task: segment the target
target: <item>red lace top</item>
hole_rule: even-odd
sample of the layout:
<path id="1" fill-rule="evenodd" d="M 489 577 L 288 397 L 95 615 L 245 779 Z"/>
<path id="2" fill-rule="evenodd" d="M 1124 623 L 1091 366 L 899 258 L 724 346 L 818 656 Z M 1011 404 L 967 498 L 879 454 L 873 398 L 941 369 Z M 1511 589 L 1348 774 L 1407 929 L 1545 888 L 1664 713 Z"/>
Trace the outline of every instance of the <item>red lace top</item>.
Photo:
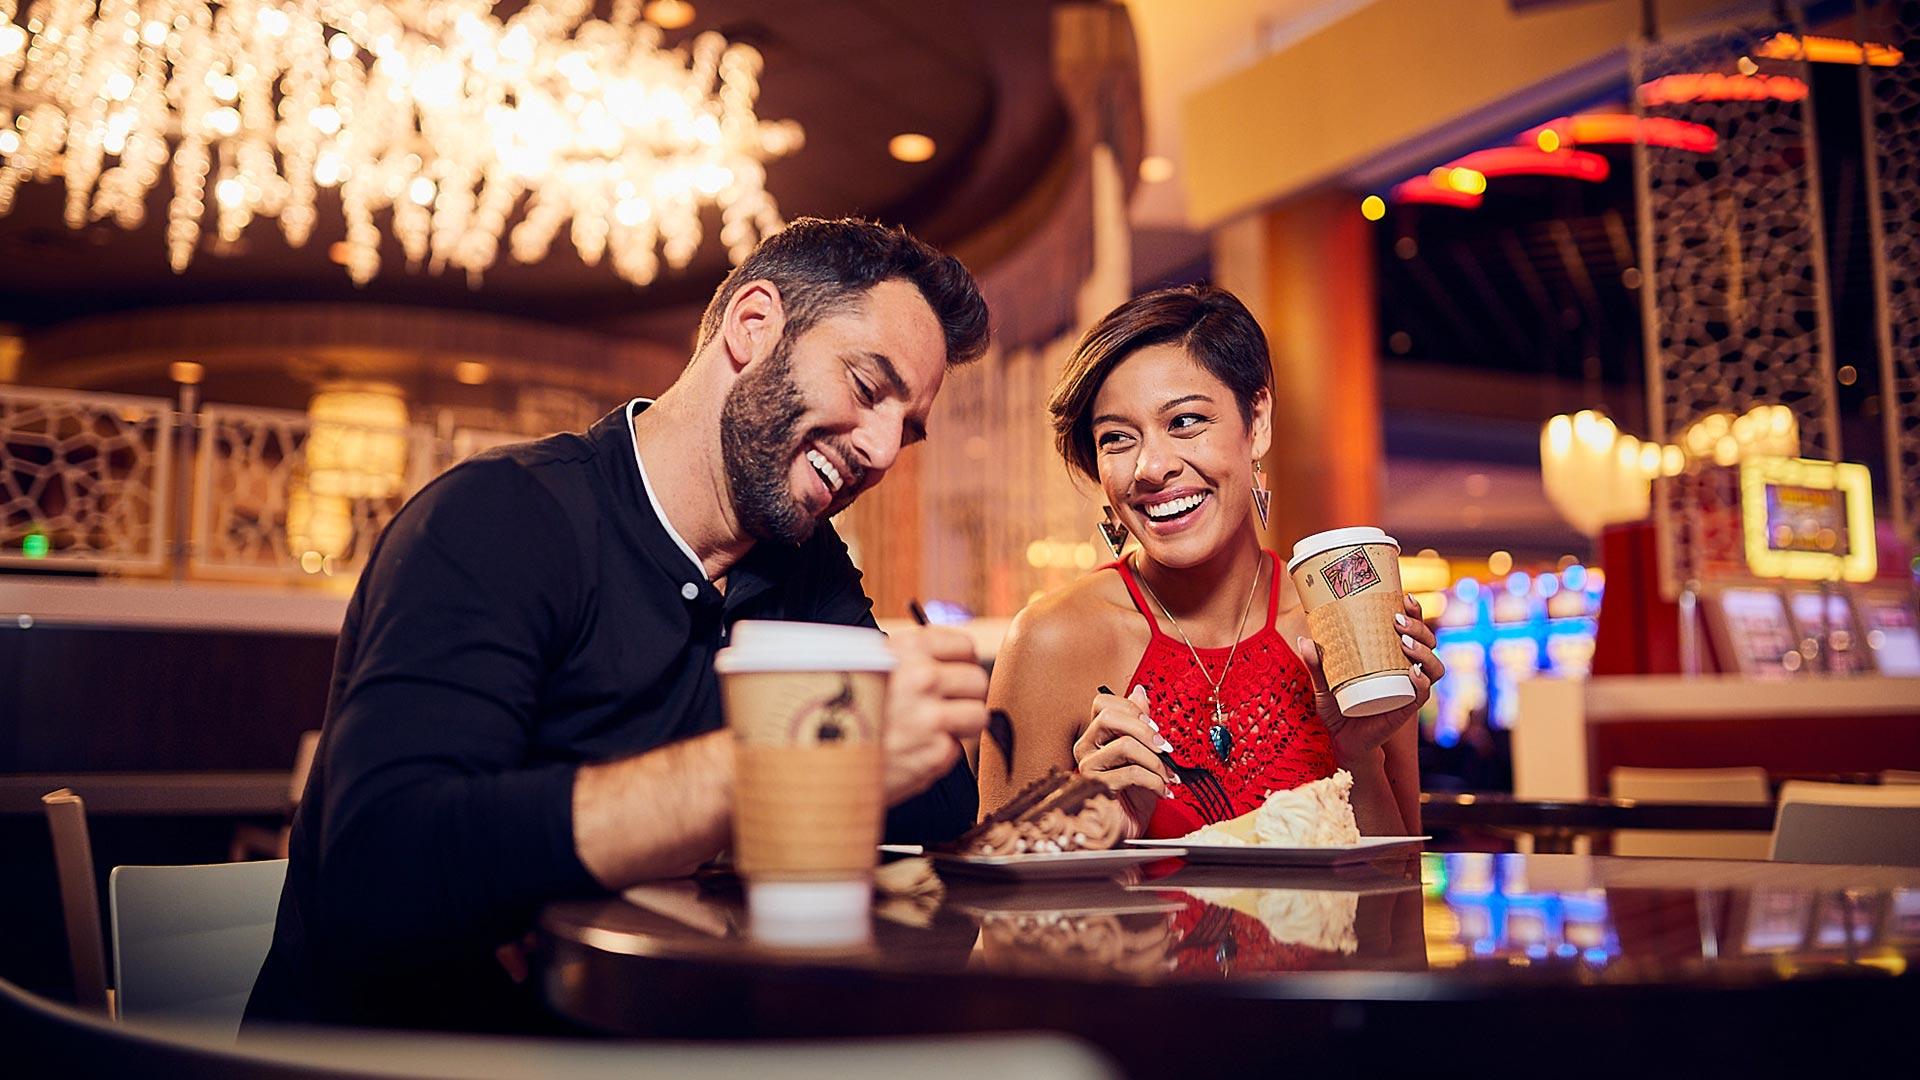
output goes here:
<path id="1" fill-rule="evenodd" d="M 1146 687 L 1150 714 L 1173 749 L 1174 760 L 1211 770 L 1231 797 L 1234 817 L 1254 810 L 1272 793 L 1333 775 L 1336 765 L 1331 736 L 1313 708 L 1312 682 L 1304 664 L 1273 626 L 1278 604 L 1280 564 L 1273 552 L 1266 552 L 1272 571 L 1265 621 L 1236 648 L 1199 648 L 1209 674 L 1218 679 L 1232 650 L 1235 658 L 1219 689 L 1226 731 L 1214 732 L 1213 689 L 1184 640 L 1163 632 L 1152 606 L 1125 560 L 1110 564 L 1121 576 L 1134 603 L 1150 625 L 1150 640 L 1124 692 Z M 1180 837 L 1211 821 L 1187 785 L 1172 785 L 1173 798 L 1160 801 L 1146 831 L 1151 838 Z"/>

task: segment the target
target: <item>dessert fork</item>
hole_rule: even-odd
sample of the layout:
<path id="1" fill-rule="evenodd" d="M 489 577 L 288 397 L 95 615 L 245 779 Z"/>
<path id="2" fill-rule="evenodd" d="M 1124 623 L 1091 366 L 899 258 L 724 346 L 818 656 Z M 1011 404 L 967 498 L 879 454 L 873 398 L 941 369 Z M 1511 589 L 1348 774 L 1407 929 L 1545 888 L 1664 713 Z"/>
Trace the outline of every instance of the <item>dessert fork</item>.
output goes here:
<path id="1" fill-rule="evenodd" d="M 1155 749 L 1156 756 L 1185 784 L 1193 790 L 1203 812 L 1208 815 L 1210 822 L 1224 820 L 1234 817 L 1231 799 L 1216 776 L 1207 768 L 1180 764 L 1167 751 Z M 1097 687 L 1100 693 L 1118 696 L 1107 686 L 1103 684 Z"/>

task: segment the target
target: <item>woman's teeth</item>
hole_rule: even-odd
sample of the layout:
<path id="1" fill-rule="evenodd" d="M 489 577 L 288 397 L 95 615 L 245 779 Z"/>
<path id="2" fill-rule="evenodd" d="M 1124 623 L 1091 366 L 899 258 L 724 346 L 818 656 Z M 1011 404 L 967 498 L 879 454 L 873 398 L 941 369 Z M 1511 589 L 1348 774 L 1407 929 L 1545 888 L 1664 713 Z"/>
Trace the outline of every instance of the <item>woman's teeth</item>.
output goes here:
<path id="1" fill-rule="evenodd" d="M 817 450 L 809 450 L 806 455 L 807 460 L 821 476 L 826 483 L 830 492 L 837 493 L 843 485 L 841 475 L 829 460 Z"/>
<path id="2" fill-rule="evenodd" d="M 1207 496 L 1207 492 L 1203 492 L 1147 507 L 1145 511 L 1150 518 L 1157 520 L 1164 520 L 1179 516 L 1199 506 Z"/>

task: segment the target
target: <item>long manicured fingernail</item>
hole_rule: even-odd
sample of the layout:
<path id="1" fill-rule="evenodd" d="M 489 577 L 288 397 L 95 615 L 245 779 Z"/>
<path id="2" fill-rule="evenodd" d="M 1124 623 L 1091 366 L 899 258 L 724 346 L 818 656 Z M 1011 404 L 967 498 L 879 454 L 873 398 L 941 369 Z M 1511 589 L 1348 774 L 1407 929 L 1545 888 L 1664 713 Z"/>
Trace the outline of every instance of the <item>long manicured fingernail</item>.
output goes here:
<path id="1" fill-rule="evenodd" d="M 1401 639 L 1403 645 L 1410 649 L 1414 648 L 1416 643 L 1409 635 L 1402 634 Z"/>
<path id="2" fill-rule="evenodd" d="M 1396 625 L 1404 630 L 1409 627 L 1409 620 L 1405 614 L 1396 614 L 1394 618 Z"/>
<path id="3" fill-rule="evenodd" d="M 1158 749 L 1163 752 L 1171 753 L 1172 749 L 1171 743 L 1164 739 L 1161 739 L 1158 745 Z"/>
<path id="4" fill-rule="evenodd" d="M 1149 728 L 1157 734 L 1160 730 L 1156 722 L 1150 717 L 1150 716 L 1146 718 Z"/>

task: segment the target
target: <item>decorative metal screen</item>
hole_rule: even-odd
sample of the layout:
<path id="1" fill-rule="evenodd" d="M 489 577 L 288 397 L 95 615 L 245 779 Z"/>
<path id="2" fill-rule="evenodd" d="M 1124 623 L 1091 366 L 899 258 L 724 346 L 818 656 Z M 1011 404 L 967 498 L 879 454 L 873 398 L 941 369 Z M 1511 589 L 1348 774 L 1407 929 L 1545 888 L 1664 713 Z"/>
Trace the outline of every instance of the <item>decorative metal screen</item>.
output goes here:
<path id="1" fill-rule="evenodd" d="M 305 447 L 310 428 L 305 413 L 211 406 L 202 411 L 199 449 L 195 472 L 190 567 L 196 577 L 301 578 L 319 574 L 351 577 L 360 571 L 379 533 L 410 494 L 425 482 L 432 455 L 411 452 L 409 474 L 392 495 L 345 499 L 325 505 L 305 485 Z M 428 435 L 417 429 L 409 433 L 410 444 L 417 448 Z M 328 521 L 327 510 L 337 510 L 336 519 Z M 324 526 L 327 540 L 316 539 Z"/>
<path id="2" fill-rule="evenodd" d="M 1882 379 L 1880 399 L 1885 423 L 1888 462 L 1887 493 L 1894 520 L 1908 543 L 1920 540 L 1920 0 L 1900 0 L 1861 6 L 1863 40 L 1891 44 L 1905 55 L 1901 62 L 1891 66 L 1861 67 L 1862 101 L 1866 128 L 1869 204 L 1878 241 L 1875 260 Z"/>
<path id="3" fill-rule="evenodd" d="M 161 399 L 9 388 L 0 388 L 0 564 L 156 571 L 167 561 L 166 524 L 173 494 L 171 402 Z"/>
<path id="4" fill-rule="evenodd" d="M 1785 404 L 1797 418 L 1802 456 L 1833 459 L 1839 451 L 1812 103 L 1806 63 L 1760 58 L 1757 46 L 1784 27 L 1769 23 L 1677 41 L 1642 42 L 1634 48 L 1635 110 L 1642 117 L 1664 117 L 1705 125 L 1717 133 L 1718 147 L 1709 153 L 1641 145 L 1635 159 L 1645 282 L 1643 297 L 1652 435 L 1665 444 L 1683 443 L 1689 425 L 1716 412 L 1740 417 L 1756 405 Z M 1719 552 L 1739 549 L 1737 485 L 1710 457 L 1690 459 L 1686 473 L 1663 483 L 1655 507 L 1663 557 L 1663 589 L 1670 597 L 1702 578 L 1704 565 Z"/>

